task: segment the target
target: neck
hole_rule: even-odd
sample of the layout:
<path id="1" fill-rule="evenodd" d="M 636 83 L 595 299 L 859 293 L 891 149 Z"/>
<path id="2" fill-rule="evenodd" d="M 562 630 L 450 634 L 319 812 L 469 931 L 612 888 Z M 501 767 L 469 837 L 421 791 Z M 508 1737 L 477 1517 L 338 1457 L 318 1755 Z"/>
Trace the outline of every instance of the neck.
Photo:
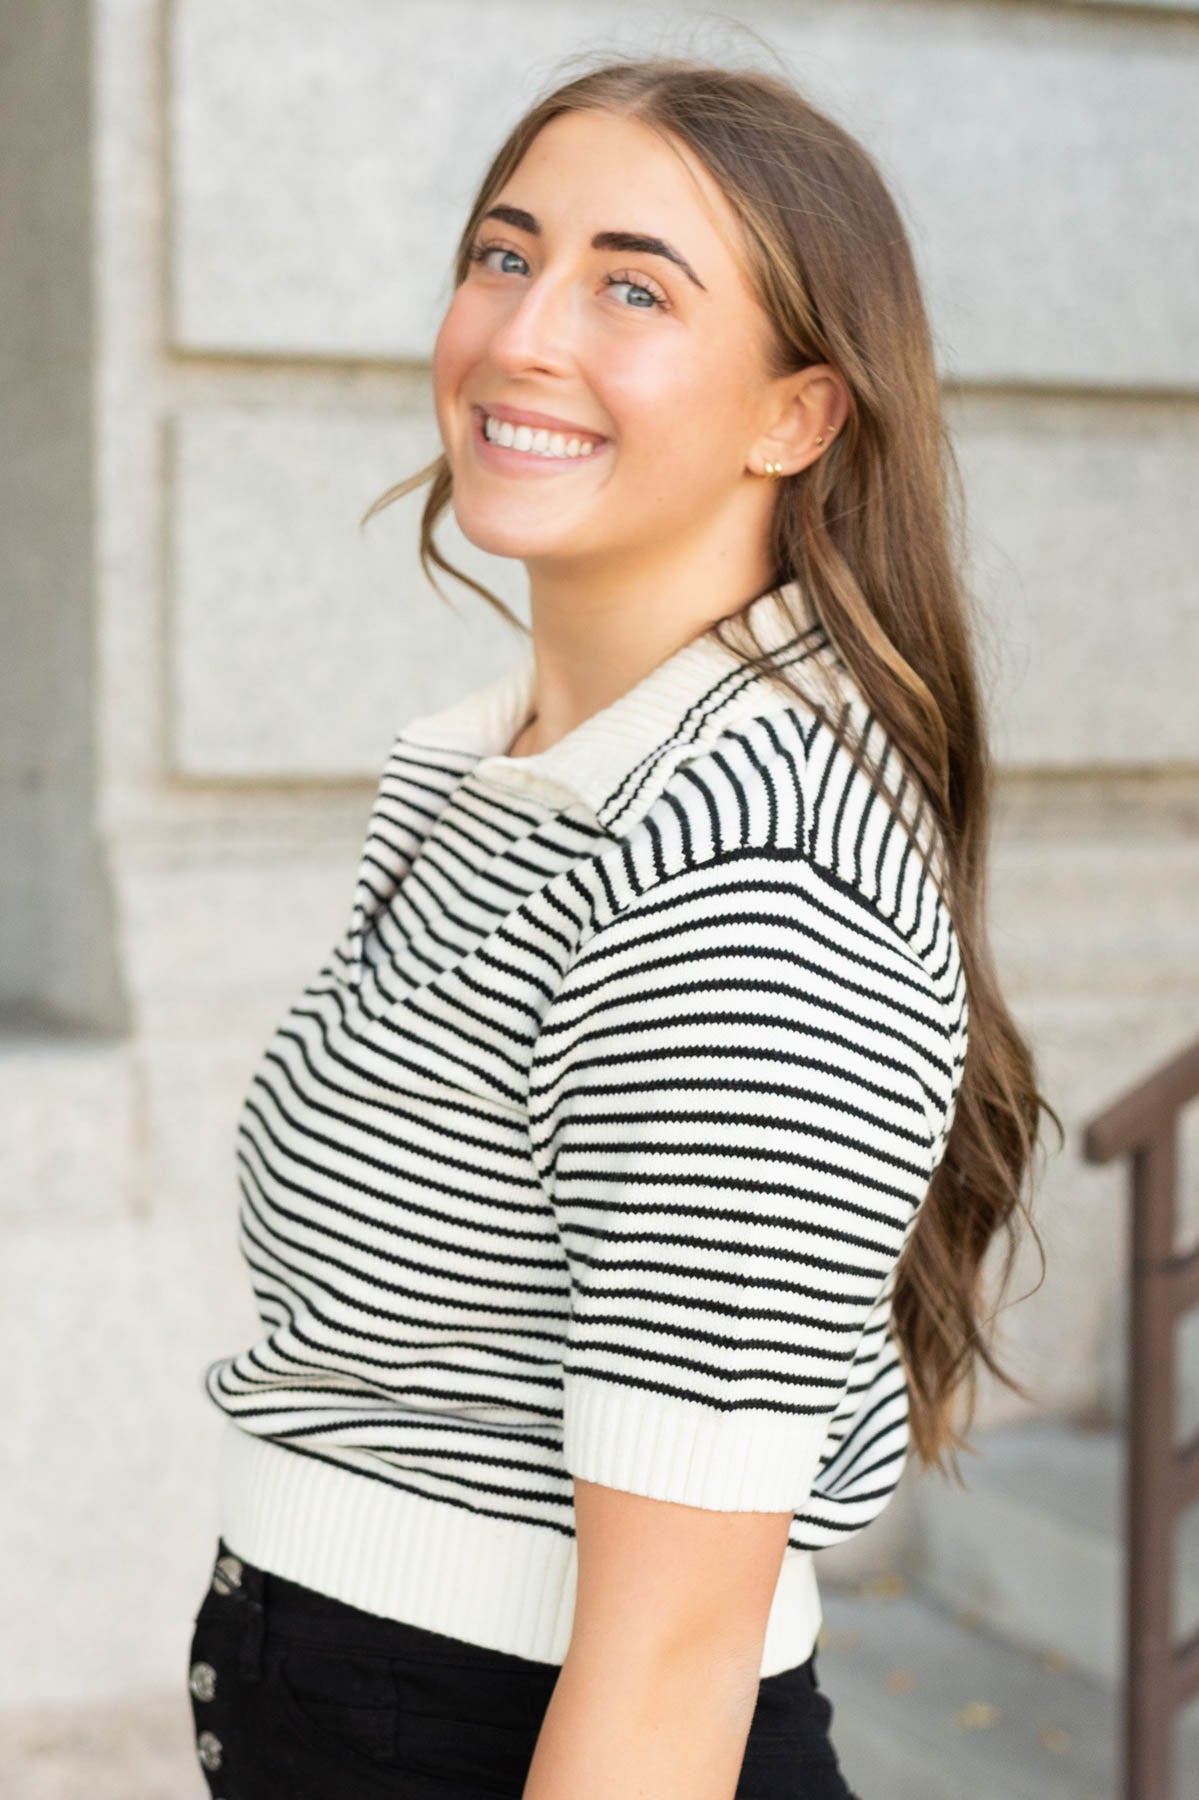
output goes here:
<path id="1" fill-rule="evenodd" d="M 681 569 L 676 559 L 669 571 L 641 572 L 637 579 L 607 578 L 601 588 L 574 579 L 561 581 L 539 568 L 530 570 L 530 623 L 535 670 L 532 711 L 511 749 L 519 755 L 547 749 L 585 720 L 619 698 L 668 657 L 708 629 L 718 619 L 738 610 L 769 585 L 770 577 L 760 563 L 735 568 L 685 563 Z"/>

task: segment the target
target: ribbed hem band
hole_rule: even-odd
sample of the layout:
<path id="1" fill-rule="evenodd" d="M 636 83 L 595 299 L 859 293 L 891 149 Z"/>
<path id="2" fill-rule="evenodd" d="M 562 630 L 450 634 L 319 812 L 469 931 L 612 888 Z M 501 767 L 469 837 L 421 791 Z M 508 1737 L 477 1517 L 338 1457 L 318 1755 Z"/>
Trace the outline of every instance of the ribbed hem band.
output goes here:
<path id="1" fill-rule="evenodd" d="M 550 1528 L 489 1517 L 250 1434 L 230 1420 L 221 1442 L 218 1477 L 219 1529 L 231 1549 L 246 1561 L 363 1610 L 528 1659 L 561 1665 L 570 1641 L 576 1586 L 576 1540 Z M 786 1551 L 765 1634 L 760 1675 L 766 1677 L 806 1662 L 816 1641 L 822 1618 L 812 1552 Z"/>

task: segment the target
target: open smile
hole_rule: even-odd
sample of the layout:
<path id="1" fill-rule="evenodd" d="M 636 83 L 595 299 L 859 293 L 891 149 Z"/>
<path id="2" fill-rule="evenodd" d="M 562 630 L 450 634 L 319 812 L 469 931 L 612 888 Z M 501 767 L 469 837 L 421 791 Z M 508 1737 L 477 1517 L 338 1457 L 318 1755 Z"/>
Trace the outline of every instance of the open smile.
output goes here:
<path id="1" fill-rule="evenodd" d="M 472 406 L 472 436 L 477 454 L 482 462 L 497 469 L 524 474 L 553 473 L 593 463 L 605 455 L 611 441 L 565 431 L 553 431 L 521 425 L 514 428 L 499 420 L 494 420 L 491 429 L 501 428 L 504 436 L 512 438 L 510 443 L 496 442 L 486 434 L 487 413 L 480 406 Z"/>

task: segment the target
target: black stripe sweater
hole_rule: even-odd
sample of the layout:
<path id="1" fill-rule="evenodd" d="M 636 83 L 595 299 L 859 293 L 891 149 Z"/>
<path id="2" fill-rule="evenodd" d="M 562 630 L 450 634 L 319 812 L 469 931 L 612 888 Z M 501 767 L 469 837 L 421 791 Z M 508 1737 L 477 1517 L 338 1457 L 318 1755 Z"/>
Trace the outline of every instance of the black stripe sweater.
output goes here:
<path id="1" fill-rule="evenodd" d="M 702 634 L 545 752 L 517 759 L 504 754 L 532 709 L 532 652 L 485 687 L 400 729 L 381 775 L 345 935 L 278 1024 L 253 1075 L 238 1122 L 239 1236 L 263 1329 L 255 1343 L 205 1370 L 205 1391 L 227 1417 L 220 1474 L 220 1531 L 244 1558 L 367 1610 L 535 1660 L 561 1663 L 569 1640 L 576 1578 L 572 1477 L 690 1506 L 795 1514 L 762 1653 L 763 1676 L 807 1659 L 821 1620 L 812 1553 L 862 1530 L 895 1492 L 909 1446 L 907 1387 L 889 1324 L 896 1265 L 945 1147 L 965 1056 L 968 1011 L 956 937 L 937 883 L 941 854 L 927 808 L 794 583 L 751 604 L 760 642 L 820 697 L 812 706 Z M 881 794 L 825 721 L 834 708 L 855 723 L 882 774 Z"/>

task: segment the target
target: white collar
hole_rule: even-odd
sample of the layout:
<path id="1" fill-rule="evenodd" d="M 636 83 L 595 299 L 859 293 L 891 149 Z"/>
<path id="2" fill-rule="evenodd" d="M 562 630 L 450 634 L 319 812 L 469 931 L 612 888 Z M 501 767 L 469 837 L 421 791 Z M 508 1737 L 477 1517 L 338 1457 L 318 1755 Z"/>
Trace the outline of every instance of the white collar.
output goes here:
<path id="1" fill-rule="evenodd" d="M 398 734 L 403 743 L 476 755 L 476 773 L 515 790 L 553 796 L 559 790 L 586 803 L 603 829 L 627 833 L 648 810 L 675 769 L 740 721 L 794 704 L 796 696 L 780 683 L 747 668 L 740 658 L 704 631 L 670 655 L 621 696 L 579 724 L 546 750 L 516 758 L 503 753 L 530 713 L 536 670 L 531 648 L 493 680 L 441 710 L 414 718 Z M 765 652 L 783 651 L 778 667 L 811 662 L 826 682 L 831 671 L 844 699 L 846 673 L 799 582 L 793 580 L 754 599 L 746 613 Z"/>

